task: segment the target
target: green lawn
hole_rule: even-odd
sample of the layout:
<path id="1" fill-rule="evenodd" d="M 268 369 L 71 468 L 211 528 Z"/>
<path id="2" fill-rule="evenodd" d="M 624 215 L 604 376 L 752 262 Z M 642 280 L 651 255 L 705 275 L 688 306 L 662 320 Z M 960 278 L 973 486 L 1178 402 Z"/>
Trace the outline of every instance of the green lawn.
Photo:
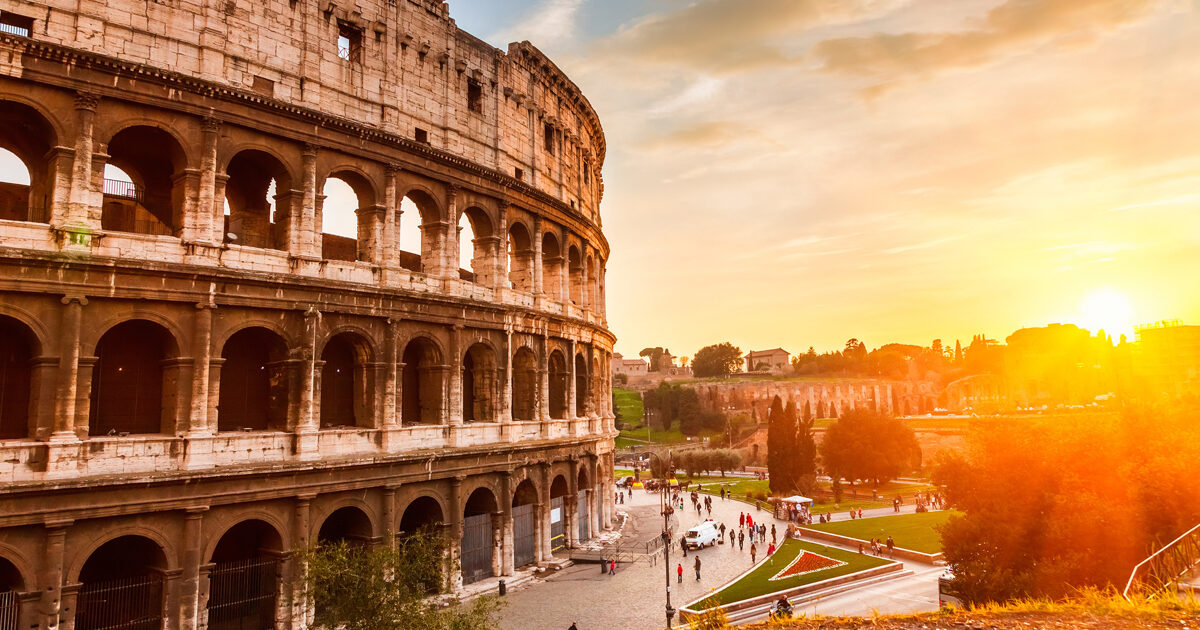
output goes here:
<path id="1" fill-rule="evenodd" d="M 883 540 L 892 535 L 897 547 L 925 553 L 937 553 L 941 551 L 941 539 L 936 527 L 951 519 L 954 513 L 950 511 L 930 512 L 878 517 L 811 525 L 806 528 L 828 532 L 868 542 L 872 537 Z"/>
<path id="2" fill-rule="evenodd" d="M 613 391 L 616 408 L 620 415 L 622 422 L 626 425 L 631 427 L 640 425 L 644 415 L 642 399 L 640 393 L 634 390 L 614 387 Z"/>
<path id="3" fill-rule="evenodd" d="M 727 586 L 696 607 L 702 609 L 768 594 L 888 564 L 890 560 L 824 546 L 806 541 L 790 539 L 785 541 L 771 558 L 765 559 L 760 556 L 758 567 L 735 582 Z M 804 550 L 810 551 L 847 564 L 775 581 L 769 579 L 781 571 Z M 765 553 L 765 547 L 761 547 L 758 552 Z M 750 561 L 747 553 L 744 561 Z"/>

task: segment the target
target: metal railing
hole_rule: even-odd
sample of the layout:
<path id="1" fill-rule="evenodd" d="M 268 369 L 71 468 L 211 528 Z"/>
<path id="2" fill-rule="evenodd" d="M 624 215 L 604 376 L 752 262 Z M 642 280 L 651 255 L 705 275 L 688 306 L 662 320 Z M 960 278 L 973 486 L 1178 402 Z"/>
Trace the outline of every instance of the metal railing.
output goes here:
<path id="1" fill-rule="evenodd" d="M 141 201 L 143 200 L 143 191 L 137 187 L 134 183 L 126 181 L 109 179 L 103 179 L 103 194 L 111 196 L 120 197 Z"/>
<path id="2" fill-rule="evenodd" d="M 0 32 L 25 37 L 31 37 L 31 32 L 30 28 L 20 26 L 8 23 L 0 22 Z"/>
<path id="3" fill-rule="evenodd" d="M 260 629 L 273 628 L 275 624 L 276 597 L 278 586 L 279 561 L 275 558 L 253 558 L 219 563 L 210 572 L 209 625 L 210 630 L 240 630 L 244 628 Z"/>
<path id="4" fill-rule="evenodd" d="M 9 590 L 11 591 L 0 592 L 0 630 L 17 630 L 18 626 L 19 605 L 18 592 Z"/>
<path id="5" fill-rule="evenodd" d="M 1123 593 L 1126 600 L 1130 599 L 1131 593 L 1139 592 L 1149 597 L 1153 597 L 1167 589 L 1200 565 L 1200 523 L 1190 530 L 1166 545 L 1134 567 Z"/>
<path id="6" fill-rule="evenodd" d="M 163 583 L 160 575 L 149 575 L 85 583 L 80 590 L 76 610 L 76 630 L 160 630 L 163 619 Z"/>

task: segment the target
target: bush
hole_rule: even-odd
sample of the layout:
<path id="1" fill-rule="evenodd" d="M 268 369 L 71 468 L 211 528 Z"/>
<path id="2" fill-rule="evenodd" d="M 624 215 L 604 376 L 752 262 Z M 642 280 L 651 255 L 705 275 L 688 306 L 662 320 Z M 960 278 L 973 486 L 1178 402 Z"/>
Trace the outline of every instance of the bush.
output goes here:
<path id="1" fill-rule="evenodd" d="M 760 490 L 754 494 L 756 500 L 761 501 L 766 501 L 768 497 L 767 492 Z"/>
<path id="2" fill-rule="evenodd" d="M 747 500 L 753 500 L 754 498 L 754 492 L 750 490 L 746 490 L 745 494 Z"/>

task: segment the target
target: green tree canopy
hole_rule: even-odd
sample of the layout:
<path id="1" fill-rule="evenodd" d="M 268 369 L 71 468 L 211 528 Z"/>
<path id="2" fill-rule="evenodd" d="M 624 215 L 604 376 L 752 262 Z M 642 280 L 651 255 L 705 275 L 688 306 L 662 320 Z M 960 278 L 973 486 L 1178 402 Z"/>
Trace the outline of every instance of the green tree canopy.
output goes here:
<path id="1" fill-rule="evenodd" d="M 794 407 L 790 402 L 786 409 L 780 397 L 775 395 L 768 412 L 767 460 L 769 475 L 769 486 L 772 494 L 781 494 L 789 492 L 794 489 L 794 483 L 792 467 L 792 460 L 795 456 L 796 420 L 794 416 Z"/>
<path id="2" fill-rule="evenodd" d="M 727 341 L 719 344 L 707 346 L 699 350 L 693 358 L 692 362 L 693 374 L 698 377 L 727 376 L 739 370 L 744 362 L 743 354 L 740 349 Z"/>
<path id="3" fill-rule="evenodd" d="M 820 450 L 826 472 L 832 476 L 852 481 L 864 480 L 878 484 L 888 481 L 913 468 L 919 466 L 921 455 L 919 446 L 911 429 L 900 420 L 879 412 L 867 409 L 854 409 L 845 412 L 827 430 Z"/>

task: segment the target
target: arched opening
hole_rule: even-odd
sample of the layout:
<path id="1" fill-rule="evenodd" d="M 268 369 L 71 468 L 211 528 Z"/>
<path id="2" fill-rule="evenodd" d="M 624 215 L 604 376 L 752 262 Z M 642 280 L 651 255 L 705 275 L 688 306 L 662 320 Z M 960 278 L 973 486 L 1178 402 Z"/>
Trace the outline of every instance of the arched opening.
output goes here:
<path id="1" fill-rule="evenodd" d="M 218 431 L 269 430 L 285 430 L 287 422 L 288 382 L 286 369 L 287 349 L 284 340 L 272 331 L 259 327 L 242 329 L 230 337 L 223 347 L 218 412 Z"/>
<path id="2" fill-rule="evenodd" d="M 575 358 L 575 408 L 577 417 L 582 417 L 588 414 L 590 398 L 590 378 L 587 362 L 585 358 L 582 354 L 577 354 Z"/>
<path id="3" fill-rule="evenodd" d="M 566 418 L 567 412 L 568 376 L 566 360 L 560 351 L 556 350 L 551 353 L 549 361 L 549 411 L 551 419 L 560 420 Z"/>
<path id="4" fill-rule="evenodd" d="M 583 306 L 583 288 L 585 283 L 583 266 L 580 251 L 576 246 L 572 245 L 568 251 L 569 279 L 569 298 L 572 304 L 581 307 Z"/>
<path id="5" fill-rule="evenodd" d="M 120 537 L 106 543 L 93 552 L 83 566 L 79 576 L 80 587 L 76 604 L 75 630 L 108 630 L 114 628 L 137 630 L 156 630 L 162 627 L 164 615 L 164 601 L 163 574 L 167 568 L 165 555 L 158 545 L 145 537 L 129 535 Z"/>
<path id="6" fill-rule="evenodd" d="M 497 365 L 495 353 L 488 345 L 478 343 L 471 346 L 465 354 L 462 367 L 463 401 L 463 422 L 491 422 L 495 420 L 495 402 L 497 398 Z"/>
<path id="7" fill-rule="evenodd" d="M 497 253 L 497 244 L 490 219 L 485 211 L 478 207 L 472 205 L 462 212 L 459 223 L 459 256 L 460 276 L 483 286 L 492 286 L 495 281 L 494 274 L 494 263 Z"/>
<path id="8" fill-rule="evenodd" d="M 399 530 L 402 541 L 406 537 L 422 532 L 429 536 L 440 536 L 442 532 L 442 526 L 445 520 L 442 508 L 436 499 L 428 496 L 424 496 L 413 500 L 406 508 L 402 515 Z M 421 573 L 419 577 L 428 594 L 436 593 L 442 584 L 446 569 L 445 562 L 424 562 L 418 569 Z M 443 560 L 449 557 L 443 555 Z"/>
<path id="9" fill-rule="evenodd" d="M 514 565 L 518 568 L 534 563 L 536 559 L 536 551 L 538 536 L 537 509 L 538 497 L 536 488 L 530 480 L 526 479 L 520 483 L 514 492 L 512 504 Z"/>
<path id="10" fill-rule="evenodd" d="M 429 266 L 436 258 L 437 252 L 435 252 L 436 236 L 429 230 L 430 225 L 437 222 L 439 215 L 438 205 L 428 193 L 418 190 L 411 190 L 401 202 L 401 215 L 398 219 L 398 248 L 399 266 L 417 272 L 425 272 Z"/>
<path id="11" fill-rule="evenodd" d="M 344 542 L 359 545 L 367 545 L 373 540 L 373 530 L 370 519 L 362 509 L 352 506 L 346 506 L 336 510 L 325 519 L 319 530 L 317 540 L 318 544 L 326 545 Z"/>
<path id="12" fill-rule="evenodd" d="M 292 178 L 284 165 L 276 158 L 268 153 L 257 150 L 245 150 L 235 155 L 226 168 L 227 180 L 224 185 L 225 205 L 223 236 L 224 242 L 245 246 L 283 250 L 287 249 L 287 236 L 282 219 L 291 214 L 292 192 Z"/>
<path id="13" fill-rule="evenodd" d="M 513 223 L 509 230 L 507 259 L 508 263 L 508 277 L 511 288 L 517 291 L 532 293 L 533 289 L 533 251 L 531 238 L 528 231 L 522 223 Z"/>
<path id="14" fill-rule="evenodd" d="M 183 205 L 186 192 L 182 175 L 187 165 L 182 148 L 172 135 L 155 127 L 134 125 L 119 132 L 107 143 L 109 156 L 103 183 L 103 207 L 101 225 L 104 230 L 168 236 L 174 235 L 182 222 Z"/>
<path id="15" fill-rule="evenodd" d="M 18 568 L 11 562 L 4 558 L 0 557 L 0 628 L 11 629 L 15 630 L 18 626 L 20 607 L 19 595 L 24 589 L 24 582 Z"/>
<path id="16" fill-rule="evenodd" d="M 407 424 L 441 424 L 443 403 L 443 372 L 440 353 L 434 343 L 425 338 L 416 338 L 407 345 L 403 354 L 402 403 L 402 423 Z"/>
<path id="17" fill-rule="evenodd" d="M 461 544 L 461 570 L 463 584 L 469 584 L 494 575 L 494 550 L 498 531 L 494 525 L 494 516 L 498 511 L 498 504 L 495 496 L 488 488 L 478 488 L 468 497 L 464 510 L 463 537 Z"/>
<path id="18" fill-rule="evenodd" d="M 0 119 L 5 123 L 0 128 L 0 209 L 0 219 L 49 223 L 54 190 L 55 157 L 50 152 L 58 143 L 54 130 L 44 117 L 30 106 L 0 100 Z"/>
<path id="19" fill-rule="evenodd" d="M 0 316 L 0 439 L 16 439 L 28 437 L 31 433 L 29 424 L 32 375 L 32 362 L 38 352 L 36 339 L 28 326 L 11 317 Z"/>
<path id="20" fill-rule="evenodd" d="M 512 385 L 512 415 L 514 420 L 521 421 L 531 421 L 537 419 L 538 369 L 537 359 L 533 351 L 526 347 L 520 347 L 513 356 Z"/>
<path id="21" fill-rule="evenodd" d="M 589 496 L 590 481 L 585 467 L 581 465 L 577 474 L 576 521 L 578 528 L 577 541 L 588 541 L 591 537 L 590 523 L 592 511 Z"/>
<path id="22" fill-rule="evenodd" d="M 353 333 L 345 332 L 335 336 L 327 342 L 322 352 L 320 423 L 323 428 L 342 427 L 352 427 L 369 428 L 373 427 L 369 366 L 371 361 L 370 347 L 362 337 Z"/>
<path id="23" fill-rule="evenodd" d="M 543 293 L 550 299 L 559 301 L 563 300 L 562 273 L 564 264 L 562 251 L 557 237 L 551 233 L 545 233 L 542 238 L 542 271 Z"/>
<path id="24" fill-rule="evenodd" d="M 551 553 L 556 552 L 566 547 L 566 502 L 569 495 L 568 483 L 562 475 L 558 475 L 552 481 L 550 491 L 550 531 Z"/>
<path id="25" fill-rule="evenodd" d="M 142 320 L 134 320 L 119 324 L 104 334 L 97 344 L 95 353 L 97 358 L 92 377 L 89 434 L 93 436 L 160 433 L 164 430 L 164 420 L 174 412 L 174 388 L 164 386 L 167 379 L 176 375 L 178 365 L 166 370 L 163 363 L 177 355 L 176 344 L 170 333 L 160 325 Z"/>
<path id="26" fill-rule="evenodd" d="M 383 218 L 374 216 L 383 208 L 375 209 L 374 192 L 368 180 L 360 174 L 349 171 L 341 171 L 329 175 L 324 184 L 319 204 L 322 229 L 322 257 L 329 260 L 354 261 L 369 261 L 371 257 L 369 248 L 373 222 Z"/>
<path id="27" fill-rule="evenodd" d="M 211 558 L 212 567 L 209 573 L 208 630 L 270 630 L 274 628 L 279 590 L 280 563 L 283 552 L 282 539 L 274 527 L 261 520 L 248 520 L 233 526 L 220 538 Z"/>

